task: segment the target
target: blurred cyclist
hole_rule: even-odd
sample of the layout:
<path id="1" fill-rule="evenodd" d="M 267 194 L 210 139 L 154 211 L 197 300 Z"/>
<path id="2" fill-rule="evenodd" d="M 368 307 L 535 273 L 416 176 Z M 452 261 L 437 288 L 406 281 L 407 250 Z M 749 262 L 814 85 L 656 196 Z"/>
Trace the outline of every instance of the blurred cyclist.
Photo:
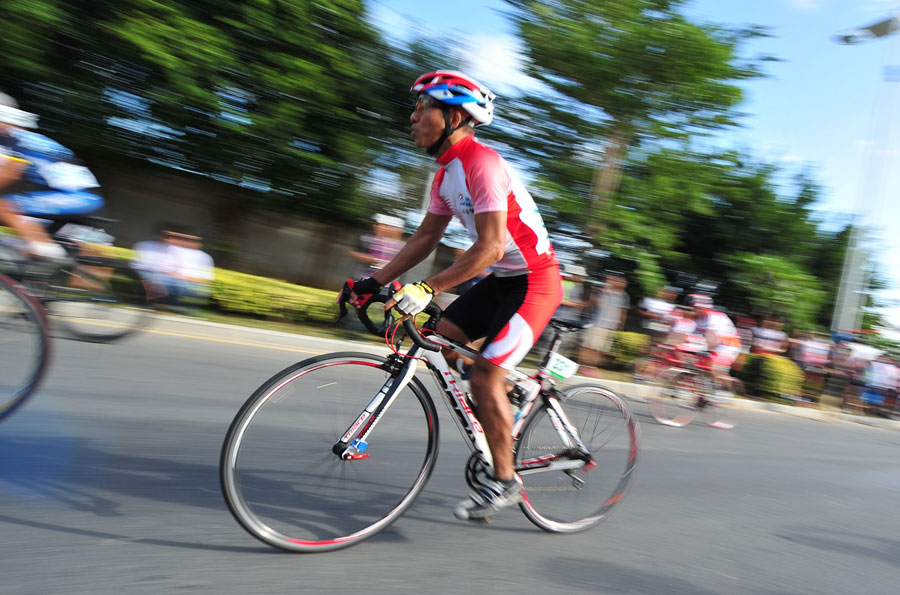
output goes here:
<path id="1" fill-rule="evenodd" d="M 470 385 L 493 460 L 493 476 L 456 507 L 454 513 L 459 519 L 478 520 L 522 500 L 521 479 L 514 473 L 511 429 L 513 420 L 505 390 L 506 369 L 514 368 L 530 350 L 562 300 L 562 286 L 558 263 L 534 200 L 504 159 L 474 138 L 474 127 L 492 122 L 494 94 L 467 75 L 453 71 L 437 71 L 421 75 L 411 87 L 416 96 L 414 112 L 410 116 L 413 141 L 441 164 L 432 184 L 430 206 L 420 226 L 393 260 L 372 276 L 358 280 L 353 287 L 355 294 L 372 294 L 425 259 L 435 249 L 454 215 L 461 221 L 473 243 L 450 267 L 422 281 L 405 285 L 384 307 L 395 307 L 406 315 L 414 315 L 423 310 L 436 294 L 448 290 L 491 268 L 492 273 L 455 300 L 447 309 L 437 329 L 439 333 L 464 344 L 486 338 L 470 371 Z M 459 359 L 448 353 L 450 361 Z"/>
<path id="2" fill-rule="evenodd" d="M 90 190 L 100 187 L 96 179 L 87 168 L 76 162 L 74 154 L 70 150 L 45 136 L 29 130 L 37 127 L 38 116 L 19 109 L 16 100 L 0 92 L 0 224 L 16 229 L 26 243 L 25 251 L 32 256 L 40 258 L 65 258 L 66 251 L 51 238 L 40 224 L 27 216 L 68 215 L 91 213 L 103 205 L 102 198 Z"/>
<path id="3" fill-rule="evenodd" d="M 721 384 L 733 391 L 738 381 L 730 376 L 730 369 L 741 352 L 741 340 L 736 328 L 730 318 L 722 312 L 715 309 L 712 300 L 709 296 L 701 294 L 693 294 L 688 297 L 689 303 L 696 313 L 696 330 L 705 337 L 708 350 L 712 358 L 712 374 Z"/>

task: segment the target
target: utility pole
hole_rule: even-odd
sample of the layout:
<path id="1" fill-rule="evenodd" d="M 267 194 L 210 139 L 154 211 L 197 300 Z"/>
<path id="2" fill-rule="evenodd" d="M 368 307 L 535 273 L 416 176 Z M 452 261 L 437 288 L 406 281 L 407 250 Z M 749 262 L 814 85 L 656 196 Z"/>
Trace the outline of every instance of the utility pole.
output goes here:
<path id="1" fill-rule="evenodd" d="M 859 213 L 855 213 L 852 221 L 852 225 L 844 260 L 841 279 L 832 320 L 831 331 L 857 331 L 861 328 L 863 309 L 866 302 L 868 281 L 866 268 L 867 254 L 860 245 L 863 228 L 862 218 Z M 835 41 L 842 44 L 853 45 L 889 36 L 900 31 L 900 10 L 890 12 L 888 17 L 870 25 L 850 30 L 835 36 Z M 900 82 L 896 68 L 885 68 L 885 82 Z M 877 192 L 877 188 L 866 188 L 865 182 L 871 182 L 870 176 L 861 183 L 860 193 L 870 190 Z"/>

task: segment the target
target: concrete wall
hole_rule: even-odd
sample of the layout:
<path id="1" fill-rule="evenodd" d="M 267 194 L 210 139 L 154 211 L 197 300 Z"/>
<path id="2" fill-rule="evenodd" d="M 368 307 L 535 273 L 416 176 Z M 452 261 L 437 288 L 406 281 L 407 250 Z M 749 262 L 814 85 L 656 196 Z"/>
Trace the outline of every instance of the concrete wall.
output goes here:
<path id="1" fill-rule="evenodd" d="M 313 287 L 336 288 L 355 272 L 354 260 L 348 255 L 348 250 L 355 249 L 360 236 L 365 230 L 297 217 L 276 216 L 249 212 L 250 196 L 244 189 L 212 181 L 204 177 L 177 173 L 167 170 L 93 169 L 102 186 L 107 204 L 100 214 L 118 220 L 106 229 L 117 238 L 114 245 L 128 247 L 139 241 L 154 238 L 158 227 L 162 222 L 179 223 L 204 238 L 206 250 L 212 254 L 218 266 L 249 273 L 263 275 Z M 429 275 L 435 263 L 430 259 L 409 273 L 405 278 L 418 280 Z M 449 250 L 442 249 L 438 256 L 438 263 L 447 264 Z"/>

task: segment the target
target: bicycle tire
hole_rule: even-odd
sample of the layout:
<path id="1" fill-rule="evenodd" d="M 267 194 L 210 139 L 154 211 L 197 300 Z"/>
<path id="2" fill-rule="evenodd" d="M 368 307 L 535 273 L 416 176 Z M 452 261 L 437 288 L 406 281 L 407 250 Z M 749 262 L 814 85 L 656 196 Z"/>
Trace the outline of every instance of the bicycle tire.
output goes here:
<path id="1" fill-rule="evenodd" d="M 361 353 L 334 353 L 306 359 L 276 374 L 252 394 L 235 417 L 224 440 L 220 461 L 220 485 L 229 510 L 240 525 L 255 538 L 274 547 L 293 552 L 325 552 L 354 545 L 384 530 L 407 510 L 424 487 L 435 465 L 438 448 L 438 419 L 434 404 L 423 384 L 415 377 L 396 397 L 368 438 L 367 459 L 344 461 L 331 450 L 391 375 L 383 356 Z"/>
<path id="2" fill-rule="evenodd" d="M 699 413 L 699 406 L 700 399 L 704 392 L 702 381 L 695 372 L 679 368 L 670 368 L 664 375 L 662 384 L 648 400 L 648 407 L 651 414 L 658 423 L 673 427 L 682 427 L 692 422 Z"/>
<path id="3" fill-rule="evenodd" d="M 50 350 L 46 315 L 39 302 L 31 296 L 18 284 L 4 275 L 0 275 L 0 371 L 0 422 L 19 408 L 32 396 L 43 378 L 49 360 Z"/>
<path id="4" fill-rule="evenodd" d="M 701 412 L 701 417 L 708 426 L 718 429 L 727 430 L 735 428 L 738 415 L 738 409 L 733 405 L 734 397 L 730 396 L 724 399 L 717 396 L 707 400 Z M 710 379 L 708 388 L 710 396 L 720 388 L 720 382 Z"/>
<path id="5" fill-rule="evenodd" d="M 106 257 L 79 256 L 74 264 L 65 266 L 50 277 L 41 296 L 55 325 L 67 335 L 83 341 L 104 343 L 115 341 L 146 327 L 152 307 L 142 280 L 127 260 Z"/>
<path id="6" fill-rule="evenodd" d="M 570 387 L 562 391 L 561 405 L 591 454 L 592 462 L 583 468 L 566 471 L 556 470 L 528 472 L 522 469 L 524 461 L 556 456 L 567 449 L 554 428 L 545 402 L 532 411 L 514 445 L 516 466 L 523 480 L 524 488 L 521 509 L 530 521 L 545 531 L 557 533 L 571 533 L 586 530 L 607 518 L 614 506 L 622 500 L 636 465 L 640 435 L 638 423 L 626 402 L 613 391 L 601 385 L 589 383 Z"/>
<path id="7" fill-rule="evenodd" d="M 644 356 L 636 359 L 634 365 L 633 378 L 636 382 L 645 383 L 651 383 L 656 382 L 657 378 L 664 372 L 668 364 L 655 357 Z"/>

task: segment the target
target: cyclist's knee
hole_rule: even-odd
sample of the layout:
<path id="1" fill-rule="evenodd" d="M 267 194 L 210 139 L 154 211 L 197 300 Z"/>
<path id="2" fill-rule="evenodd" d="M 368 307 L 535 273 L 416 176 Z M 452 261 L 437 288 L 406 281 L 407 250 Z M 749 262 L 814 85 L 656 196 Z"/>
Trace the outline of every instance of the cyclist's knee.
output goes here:
<path id="1" fill-rule="evenodd" d="M 470 386 L 474 392 L 485 391 L 504 386 L 506 375 L 506 371 L 498 366 L 490 362 L 482 356 L 478 356 L 470 372 Z"/>

